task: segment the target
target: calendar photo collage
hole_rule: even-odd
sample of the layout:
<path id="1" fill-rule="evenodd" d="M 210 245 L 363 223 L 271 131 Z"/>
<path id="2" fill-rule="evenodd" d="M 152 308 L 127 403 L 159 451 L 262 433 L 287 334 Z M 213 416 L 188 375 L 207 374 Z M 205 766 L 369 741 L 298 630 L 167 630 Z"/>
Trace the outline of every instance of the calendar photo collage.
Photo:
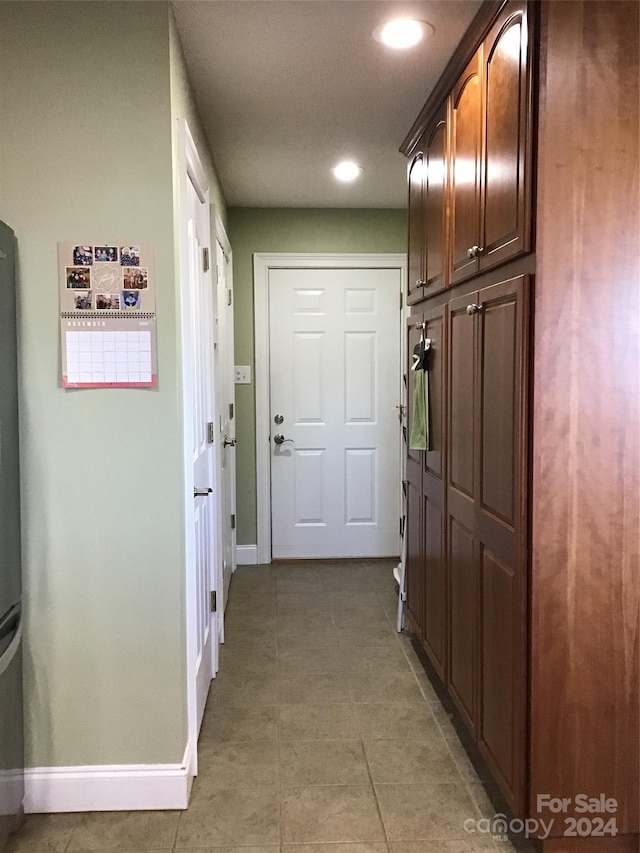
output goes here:
<path id="1" fill-rule="evenodd" d="M 103 387 L 152 388 L 157 386 L 156 351 L 156 329 L 153 250 L 151 246 L 137 243 L 123 244 L 100 244 L 60 243 L 58 247 L 62 374 L 62 385 L 66 388 L 96 388 Z"/>

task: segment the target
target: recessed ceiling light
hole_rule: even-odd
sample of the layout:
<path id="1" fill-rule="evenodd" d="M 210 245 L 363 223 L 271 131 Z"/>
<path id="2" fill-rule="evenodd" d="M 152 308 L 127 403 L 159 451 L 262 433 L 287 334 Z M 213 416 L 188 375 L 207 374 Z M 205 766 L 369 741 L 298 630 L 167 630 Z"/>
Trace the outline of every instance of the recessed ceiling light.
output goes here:
<path id="1" fill-rule="evenodd" d="M 358 178 L 363 170 L 359 165 L 352 161 L 342 161 L 332 169 L 334 176 L 339 180 L 345 182 L 350 182 Z"/>
<path id="2" fill-rule="evenodd" d="M 379 42 L 394 49 L 403 50 L 415 46 L 423 39 L 428 37 L 433 33 L 434 29 L 431 25 L 423 21 L 412 19 L 404 18 L 389 21 L 374 30 L 373 37 Z"/>

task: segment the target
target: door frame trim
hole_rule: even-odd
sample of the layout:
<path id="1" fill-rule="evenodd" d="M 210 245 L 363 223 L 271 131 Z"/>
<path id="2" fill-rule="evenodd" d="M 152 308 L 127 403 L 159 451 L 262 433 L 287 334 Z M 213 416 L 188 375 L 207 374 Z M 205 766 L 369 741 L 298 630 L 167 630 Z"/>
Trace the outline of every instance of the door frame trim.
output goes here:
<path id="1" fill-rule="evenodd" d="M 269 274 L 271 269 L 286 268 L 346 268 L 399 269 L 401 278 L 400 291 L 403 295 L 406 289 L 407 259 L 405 253 L 365 254 L 340 253 L 253 253 L 254 290 L 255 376 L 255 401 L 257 538 L 257 562 L 262 565 L 271 563 L 271 492 L 269 404 L 270 394 L 269 369 Z M 401 338 L 399 373 L 399 394 L 402 389 L 402 356 L 405 341 Z M 404 325 L 405 312 L 398 307 L 401 336 L 405 334 Z"/>

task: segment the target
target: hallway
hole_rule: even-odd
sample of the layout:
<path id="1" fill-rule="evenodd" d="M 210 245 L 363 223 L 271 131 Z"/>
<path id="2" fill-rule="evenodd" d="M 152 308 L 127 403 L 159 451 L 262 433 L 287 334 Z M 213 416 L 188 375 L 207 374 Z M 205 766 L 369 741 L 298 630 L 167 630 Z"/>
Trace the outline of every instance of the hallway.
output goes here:
<path id="1" fill-rule="evenodd" d="M 463 830 L 463 821 L 495 813 L 408 640 L 395 632 L 396 600 L 389 561 L 327 562 L 240 567 L 233 578 L 226 616 L 227 633 L 218 676 L 212 685 L 199 743 L 200 774 L 195 783 L 187 812 L 122 812 L 28 817 L 24 830 L 9 847 L 9 853 L 84 853 L 119 850 L 123 853 L 158 853 L 172 850 L 199 853 L 244 846 L 246 853 L 272 853 L 291 848 L 291 853 L 469 853 L 482 850 L 512 850 L 510 844 L 494 845 L 489 835 L 470 837 Z"/>

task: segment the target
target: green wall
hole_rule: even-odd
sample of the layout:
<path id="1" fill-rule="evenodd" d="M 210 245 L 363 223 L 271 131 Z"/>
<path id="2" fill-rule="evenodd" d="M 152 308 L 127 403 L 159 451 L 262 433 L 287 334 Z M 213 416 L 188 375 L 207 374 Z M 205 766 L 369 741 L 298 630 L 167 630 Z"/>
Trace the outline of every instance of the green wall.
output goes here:
<path id="1" fill-rule="evenodd" d="M 180 763 L 186 746 L 183 488 L 178 285 L 175 273 L 175 127 L 181 115 L 197 122 L 167 2 L 1 2 L 0 39 L 0 217 L 15 229 L 19 250 L 19 342 L 23 543 L 26 620 L 25 653 L 27 766 Z M 66 391 L 60 387 L 57 261 L 57 241 L 96 239 L 115 244 L 132 240 L 154 243 L 157 293 L 159 389 L 155 390 L 110 389 Z M 205 151 L 206 169 L 214 170 L 210 155 Z"/>
<path id="2" fill-rule="evenodd" d="M 401 253 L 406 251 L 406 212 L 402 210 L 368 209 L 230 208 L 228 212 L 228 231 L 233 253 L 234 302 L 235 306 L 235 363 L 254 365 L 253 252 L 360 253 Z M 255 392 L 253 381 L 251 385 L 236 385 L 237 486 L 238 545 L 256 545 Z"/>

